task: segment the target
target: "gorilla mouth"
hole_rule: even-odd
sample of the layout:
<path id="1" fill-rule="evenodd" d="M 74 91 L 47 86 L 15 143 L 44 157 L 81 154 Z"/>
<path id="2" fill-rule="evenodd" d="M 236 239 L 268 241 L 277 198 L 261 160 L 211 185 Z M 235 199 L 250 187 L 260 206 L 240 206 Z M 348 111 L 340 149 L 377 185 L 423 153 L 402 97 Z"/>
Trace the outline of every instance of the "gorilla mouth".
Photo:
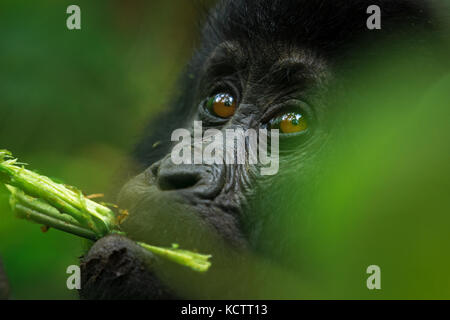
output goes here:
<path id="1" fill-rule="evenodd" d="M 231 198 L 222 194 L 223 184 L 215 181 L 213 187 L 202 179 L 197 182 L 194 186 L 189 188 L 164 190 L 155 182 L 154 167 L 133 178 L 123 187 L 119 195 L 119 203 L 122 208 L 127 208 L 130 213 L 122 225 L 123 230 L 134 240 L 165 246 L 169 246 L 176 243 L 187 249 L 192 249 L 207 253 L 215 248 L 217 244 L 224 242 L 229 246 L 237 248 L 246 248 L 246 241 L 240 231 L 238 219 L 240 212 L 240 206 L 234 204 L 228 200 L 221 200 Z"/>

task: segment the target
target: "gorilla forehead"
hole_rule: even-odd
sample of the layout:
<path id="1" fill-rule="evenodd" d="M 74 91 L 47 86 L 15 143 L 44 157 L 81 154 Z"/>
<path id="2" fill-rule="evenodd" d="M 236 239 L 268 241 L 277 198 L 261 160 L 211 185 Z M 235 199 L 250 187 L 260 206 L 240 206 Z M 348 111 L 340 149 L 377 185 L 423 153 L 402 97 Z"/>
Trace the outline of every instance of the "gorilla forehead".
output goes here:
<path id="1" fill-rule="evenodd" d="M 227 72 L 227 68 L 239 71 L 238 73 L 245 71 L 247 75 L 252 74 L 252 84 L 257 85 L 258 82 L 285 87 L 318 78 L 326 69 L 326 62 L 318 56 L 312 51 L 304 47 L 288 46 L 284 43 L 279 41 L 269 44 L 265 44 L 265 48 L 261 48 L 260 52 L 250 52 L 247 48 L 248 44 L 243 44 L 237 41 L 224 41 L 208 52 L 202 70 L 206 76 L 215 77 L 223 76 Z M 270 50 L 277 47 L 276 51 Z"/>

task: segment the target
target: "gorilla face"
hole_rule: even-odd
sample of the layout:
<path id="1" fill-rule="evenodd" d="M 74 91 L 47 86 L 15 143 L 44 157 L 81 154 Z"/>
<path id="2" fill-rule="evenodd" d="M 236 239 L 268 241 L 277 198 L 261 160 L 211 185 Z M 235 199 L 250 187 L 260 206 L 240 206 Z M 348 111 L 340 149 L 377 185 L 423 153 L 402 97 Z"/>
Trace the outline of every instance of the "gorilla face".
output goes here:
<path id="1" fill-rule="evenodd" d="M 192 107 L 194 113 L 187 123 L 185 128 L 191 128 L 194 120 L 201 121 L 204 129 L 217 129 L 226 134 L 226 130 L 275 128 L 279 130 L 281 155 L 279 173 L 275 175 L 261 175 L 261 164 L 173 164 L 170 153 L 152 164 L 124 187 L 120 195 L 120 202 L 123 207 L 130 208 L 132 212 L 122 227 L 135 237 L 149 242 L 170 245 L 171 241 L 187 242 L 196 248 L 202 248 L 208 241 L 203 240 L 201 229 L 206 228 L 208 233 L 224 240 L 230 246 L 237 248 L 248 248 L 250 235 L 255 229 L 243 230 L 244 219 L 250 219 L 248 209 L 253 201 L 271 200 L 261 194 L 265 186 L 273 185 L 274 180 L 289 179 L 289 168 L 296 167 L 299 171 L 310 162 L 318 146 L 322 144 L 325 136 L 320 124 L 324 121 L 326 106 L 320 98 L 320 89 L 327 80 L 326 64 L 305 49 L 261 48 L 262 52 L 274 51 L 271 55 L 255 56 L 248 52 L 237 42 L 222 42 L 207 54 L 204 65 L 194 77 L 199 80 L 192 89 L 197 92 Z M 224 96 L 232 100 L 236 108 L 224 117 L 218 114 L 223 105 L 220 99 Z"/>
<path id="2" fill-rule="evenodd" d="M 119 196 L 120 207 L 129 209 L 130 215 L 121 226 L 132 239 L 164 246 L 179 243 L 182 247 L 213 254 L 213 268 L 200 280 L 194 275 L 200 297 L 224 297 L 226 289 L 232 297 L 239 297 L 235 286 L 230 284 L 256 281 L 245 272 L 255 262 L 247 256 L 263 256 L 269 259 L 282 255 L 282 248 L 289 240 L 283 237 L 283 232 L 269 240 L 265 237 L 267 228 L 273 228 L 282 212 L 276 210 L 281 203 L 295 199 L 300 202 L 309 195 L 300 188 L 286 192 L 286 187 L 295 179 L 311 186 L 320 172 L 314 158 L 326 148 L 333 133 L 332 105 L 325 95 L 331 87 L 340 84 L 337 69 L 342 62 L 354 58 L 362 45 L 392 34 L 423 20 L 425 12 L 415 1 L 379 2 L 384 14 L 383 30 L 374 35 L 366 27 L 366 8 L 375 1 L 300 1 L 247 1 L 223 1 L 210 13 L 203 32 L 201 45 L 193 57 L 180 81 L 180 92 L 171 109 L 150 124 L 134 155 L 143 170 L 124 186 Z M 136 247 L 127 239 L 114 236 L 100 240 L 84 258 L 82 296 L 86 298 L 157 298 L 184 297 L 184 292 L 171 287 L 169 278 L 181 279 L 167 271 L 172 268 Z M 173 164 L 170 153 L 173 147 L 170 136 L 176 128 L 192 129 L 194 121 L 202 121 L 203 130 L 214 128 L 224 133 L 228 129 L 278 129 L 280 134 L 279 169 L 276 175 L 260 175 L 261 164 Z M 251 273 L 257 278 L 264 277 L 265 271 Z M 211 282 L 215 284 L 213 289 L 207 289 Z M 300 209 L 294 214 L 305 214 Z"/>

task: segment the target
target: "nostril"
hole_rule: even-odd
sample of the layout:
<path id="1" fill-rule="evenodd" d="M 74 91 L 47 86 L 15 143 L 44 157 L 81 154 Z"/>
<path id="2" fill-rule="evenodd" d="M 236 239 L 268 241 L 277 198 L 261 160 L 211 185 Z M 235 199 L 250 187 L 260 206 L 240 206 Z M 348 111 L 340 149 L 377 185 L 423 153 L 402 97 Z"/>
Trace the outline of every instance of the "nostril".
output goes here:
<path id="1" fill-rule="evenodd" d="M 196 172 L 190 172 L 182 171 L 180 172 L 159 172 L 157 180 L 158 185 L 161 190 L 170 190 L 185 189 L 191 187 L 195 185 L 200 181 L 201 177 Z"/>

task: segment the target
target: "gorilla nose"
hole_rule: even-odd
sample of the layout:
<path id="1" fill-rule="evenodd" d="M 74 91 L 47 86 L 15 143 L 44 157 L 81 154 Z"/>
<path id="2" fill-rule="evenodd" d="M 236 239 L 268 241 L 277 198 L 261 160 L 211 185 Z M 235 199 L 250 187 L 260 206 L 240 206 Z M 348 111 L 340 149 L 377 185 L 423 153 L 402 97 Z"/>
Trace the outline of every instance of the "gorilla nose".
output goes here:
<path id="1" fill-rule="evenodd" d="M 191 191 L 196 193 L 196 194 L 208 197 L 219 192 L 223 186 L 224 178 L 224 167 L 222 166 L 183 164 L 174 164 L 169 156 L 153 164 L 150 169 L 160 190 L 167 191 L 173 191 L 177 190 L 182 191 Z"/>
<path id="2" fill-rule="evenodd" d="M 158 185 L 161 190 L 171 190 L 184 189 L 192 187 L 196 185 L 201 179 L 200 173 L 193 169 L 188 167 L 176 167 L 164 165 L 159 167 L 156 175 Z"/>

